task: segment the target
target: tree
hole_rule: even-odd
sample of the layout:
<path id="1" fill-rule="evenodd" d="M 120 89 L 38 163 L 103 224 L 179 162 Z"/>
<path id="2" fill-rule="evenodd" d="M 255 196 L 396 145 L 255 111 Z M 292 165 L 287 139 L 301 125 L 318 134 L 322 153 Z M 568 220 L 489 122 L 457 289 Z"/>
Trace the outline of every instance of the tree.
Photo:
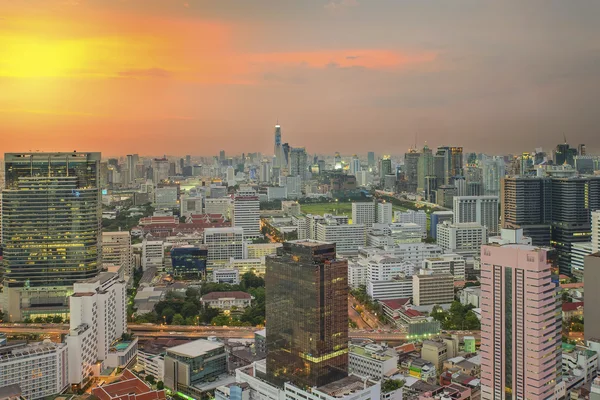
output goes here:
<path id="1" fill-rule="evenodd" d="M 158 381 L 156 385 L 157 390 L 162 390 L 164 389 L 164 385 L 163 381 Z"/>
<path id="2" fill-rule="evenodd" d="M 166 307 L 162 312 L 161 316 L 164 322 L 168 323 L 166 324 L 171 324 L 174 316 L 176 312 L 175 311 L 173 308 L 169 307 Z"/>
<path id="3" fill-rule="evenodd" d="M 388 393 L 401 388 L 404 386 L 405 382 L 406 381 L 402 380 L 389 379 L 387 380 L 386 380 L 382 383 L 381 388 L 382 393 Z"/>
<path id="4" fill-rule="evenodd" d="M 218 326 L 231 325 L 231 321 L 232 321 L 230 317 L 223 314 L 220 314 L 212 319 L 211 322 L 214 325 Z"/>
<path id="5" fill-rule="evenodd" d="M 145 379 L 146 381 L 147 382 L 152 385 L 153 384 L 155 383 L 156 378 L 152 375 L 146 375 Z"/>
<path id="6" fill-rule="evenodd" d="M 194 302 L 197 301 L 200 296 L 200 291 L 194 288 L 188 288 L 185 293 L 186 299 L 188 301 Z"/>
<path id="7" fill-rule="evenodd" d="M 52 323 L 54 323 L 58 324 L 63 322 L 63 317 L 59 315 L 55 315 L 52 319 Z"/>
<path id="8" fill-rule="evenodd" d="M 183 306 L 181 310 L 181 315 L 186 318 L 191 317 L 198 315 L 198 306 L 192 302 L 186 301 Z"/>
<path id="9" fill-rule="evenodd" d="M 263 278 L 257 276 L 251 271 L 246 272 L 242 276 L 241 283 L 242 281 L 242 287 L 247 288 L 254 288 L 263 287 L 265 286 L 265 282 Z"/>
<path id="10" fill-rule="evenodd" d="M 172 319 L 172 324 L 175 325 L 185 325 L 185 321 L 184 317 L 180 314 L 175 314 Z"/>
<path id="11" fill-rule="evenodd" d="M 464 320 L 465 324 L 465 329 L 470 330 L 477 330 L 481 329 L 481 325 L 479 320 L 476 315 L 472 310 L 471 310 L 466 313 Z"/>

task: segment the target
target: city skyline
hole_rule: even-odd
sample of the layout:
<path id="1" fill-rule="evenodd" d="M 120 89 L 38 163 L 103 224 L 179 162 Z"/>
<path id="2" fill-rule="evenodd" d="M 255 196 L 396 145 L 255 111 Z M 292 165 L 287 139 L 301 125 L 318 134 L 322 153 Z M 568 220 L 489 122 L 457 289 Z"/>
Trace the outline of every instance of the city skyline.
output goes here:
<path id="1" fill-rule="evenodd" d="M 340 151 L 349 155 L 368 145 L 374 152 L 400 154 L 416 143 L 446 144 L 455 143 L 478 152 L 518 153 L 537 147 L 552 148 L 566 136 L 570 144 L 587 143 L 590 151 L 596 151 L 593 140 L 598 119 L 592 107 L 599 99 L 597 27 L 592 16 L 600 12 L 600 3 L 585 1 L 570 4 L 541 2 L 488 4 L 456 1 L 451 6 L 386 0 L 375 3 L 358 0 L 271 1 L 236 2 L 236 6 L 205 1 L 170 2 L 133 0 L 106 4 L 95 1 L 13 1 L 0 5 L 0 46 L 8 56 L 0 59 L 0 81 L 5 89 L 0 97 L 4 152 L 33 150 L 49 151 L 96 150 L 108 154 L 147 153 L 215 154 L 224 146 L 231 152 L 258 151 L 268 154 L 272 151 L 272 127 L 278 119 L 281 124 L 283 141 L 307 149 L 308 153 Z M 29 144 L 23 148 L 22 138 L 26 136 Z"/>

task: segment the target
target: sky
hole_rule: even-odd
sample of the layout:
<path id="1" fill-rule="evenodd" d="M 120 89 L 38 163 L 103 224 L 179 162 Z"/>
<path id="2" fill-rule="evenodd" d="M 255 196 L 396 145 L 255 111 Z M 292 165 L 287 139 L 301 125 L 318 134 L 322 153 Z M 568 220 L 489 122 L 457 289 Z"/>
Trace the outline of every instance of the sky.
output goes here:
<path id="1" fill-rule="evenodd" d="M 402 153 L 414 145 L 453 145 L 488 154 L 517 153 L 539 147 L 550 150 L 566 136 L 570 144 L 586 143 L 588 150 L 600 152 L 600 23 L 600 0 L 501 0 L 97 0 L 1 0 L 0 5 L 0 152 L 25 151 L 101 151 L 108 156 L 131 153 L 212 155 L 224 148 L 230 154 L 256 151 L 272 154 L 274 124 L 281 123 L 283 141 L 312 153 Z"/>

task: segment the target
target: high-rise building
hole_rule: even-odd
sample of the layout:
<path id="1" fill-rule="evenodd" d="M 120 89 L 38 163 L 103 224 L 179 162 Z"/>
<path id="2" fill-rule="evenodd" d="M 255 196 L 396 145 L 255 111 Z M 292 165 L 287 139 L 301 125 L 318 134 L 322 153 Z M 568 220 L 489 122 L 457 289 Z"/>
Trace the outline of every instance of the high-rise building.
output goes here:
<path id="1" fill-rule="evenodd" d="M 413 290 L 413 304 L 418 307 L 422 306 L 445 305 L 451 304 L 454 299 L 454 275 L 443 273 L 437 274 L 430 270 L 421 270 L 419 273 L 412 276 Z"/>
<path id="2" fill-rule="evenodd" d="M 584 144 L 579 144 L 578 149 L 578 155 L 581 156 L 586 156 L 586 145 Z"/>
<path id="3" fill-rule="evenodd" d="M 434 160 L 433 156 L 432 151 L 427 145 L 425 145 L 420 156 L 418 160 L 418 166 L 417 170 L 418 174 L 417 185 L 417 192 L 423 192 L 427 186 L 426 183 L 426 177 L 435 176 L 434 172 Z M 435 178 L 437 183 L 437 176 L 436 178 Z"/>
<path id="4" fill-rule="evenodd" d="M 364 225 L 369 229 L 376 221 L 376 202 L 352 202 L 352 224 L 360 224 Z"/>
<path id="5" fill-rule="evenodd" d="M 542 178 L 518 177 L 507 177 L 502 179 L 501 188 L 501 219 L 503 228 L 517 229 L 522 228 L 525 236 L 531 237 L 533 245 L 540 246 L 549 246 L 551 238 L 551 219 L 552 213 L 550 180 Z"/>
<path id="6" fill-rule="evenodd" d="M 411 210 L 404 211 L 395 211 L 395 222 L 400 223 L 413 223 L 419 225 L 421 229 L 421 234 L 424 239 L 427 235 L 426 231 L 427 223 L 427 214 L 422 210 L 417 211 Z"/>
<path id="7" fill-rule="evenodd" d="M 127 155 L 127 162 L 128 180 L 130 184 L 132 184 L 138 176 L 137 175 L 137 165 L 139 161 L 139 155 L 137 154 L 129 154 L 131 155 Z"/>
<path id="8" fill-rule="evenodd" d="M 578 155 L 577 148 L 571 148 L 566 142 L 563 144 L 558 144 L 555 149 L 553 153 L 553 159 L 555 165 L 561 165 L 566 164 L 574 166 L 574 157 Z"/>
<path id="9" fill-rule="evenodd" d="M 121 266 L 125 275 L 132 277 L 133 275 L 133 252 L 131 244 L 131 235 L 129 231 L 122 231 L 117 232 L 102 232 L 102 265 L 114 265 Z"/>
<path id="10" fill-rule="evenodd" d="M 461 223 L 453 224 L 445 222 L 437 227 L 437 243 L 447 252 L 456 253 L 463 256 L 476 256 L 480 251 L 481 246 L 487 242 L 487 229 L 483 226 L 477 223 Z"/>
<path id="11" fill-rule="evenodd" d="M 553 398 L 555 387 L 561 376 L 561 314 L 555 285 L 551 280 L 551 265 L 548 260 L 548 250 L 525 245 L 513 245 L 497 246 L 487 245 L 482 247 L 481 258 L 481 351 L 482 355 L 481 368 L 482 399 L 502 399 L 506 398 L 529 399 L 542 399 Z"/>
<path id="12" fill-rule="evenodd" d="M 363 247 L 365 244 L 366 236 L 366 229 L 365 225 L 359 224 L 341 224 L 333 218 L 328 218 L 326 217 L 324 221 L 318 223 L 316 229 L 316 240 L 326 242 L 335 242 L 337 251 L 341 253 L 357 253 L 359 247 Z"/>
<path id="13" fill-rule="evenodd" d="M 271 181 L 271 166 L 270 162 L 266 159 L 265 159 L 261 161 L 260 178 L 260 182 L 262 183 L 266 183 Z"/>
<path id="14" fill-rule="evenodd" d="M 376 215 L 375 222 L 381 224 L 391 224 L 393 220 L 392 213 L 393 208 L 391 203 L 383 201 L 378 201 L 376 204 Z"/>
<path id="15" fill-rule="evenodd" d="M 370 151 L 367 155 L 367 162 L 369 167 L 373 167 L 375 164 L 375 156 L 374 152 Z"/>
<path id="16" fill-rule="evenodd" d="M 356 154 L 354 155 L 353 156 L 350 165 L 349 171 L 351 175 L 355 175 L 355 177 L 357 173 L 361 171 L 361 167 L 360 160 Z"/>
<path id="17" fill-rule="evenodd" d="M 226 160 L 225 150 L 221 150 L 219 154 L 219 161 L 222 162 Z"/>
<path id="18" fill-rule="evenodd" d="M 421 154 L 414 149 L 410 149 L 408 153 L 405 153 L 404 158 L 404 164 L 405 178 L 407 182 L 407 191 L 413 193 L 417 192 L 418 180 L 419 176 L 418 173 L 419 159 Z"/>
<path id="19" fill-rule="evenodd" d="M 267 355 L 266 371 L 268 381 L 282 387 L 285 382 L 290 382 L 300 388 L 322 386 L 346 377 L 348 373 L 348 319 L 347 314 L 348 280 L 348 261 L 336 259 L 336 244 L 305 240 L 284 243 L 283 247 L 278 250 L 277 256 L 267 257 L 265 279 L 266 291 L 269 295 L 266 304 L 266 318 L 268 326 L 266 335 Z"/>
<path id="20" fill-rule="evenodd" d="M 584 258 L 584 269 L 583 273 L 584 277 L 583 282 L 584 282 L 585 302 L 588 306 L 584 308 L 584 313 L 585 327 L 584 334 L 586 340 L 592 339 L 596 339 L 600 337 L 600 307 L 595 306 L 600 303 L 600 290 L 597 289 L 600 287 L 600 252 L 596 252 L 589 255 Z M 590 307 L 589 305 L 594 305 Z"/>
<path id="21" fill-rule="evenodd" d="M 232 226 L 237 227 L 242 227 L 244 230 L 244 238 L 254 238 L 260 236 L 260 219 L 259 200 L 255 191 L 248 189 L 241 189 L 235 194 L 234 201 L 232 219 Z"/>
<path id="22" fill-rule="evenodd" d="M 308 157 L 305 148 L 292 148 L 290 152 L 289 159 L 289 176 L 299 176 L 304 180 L 308 169 Z"/>
<path id="23" fill-rule="evenodd" d="M 281 128 L 279 124 L 275 125 L 274 140 L 274 162 L 273 166 L 281 169 L 286 166 L 283 160 L 284 160 L 282 144 L 281 137 Z"/>
<path id="24" fill-rule="evenodd" d="M 392 162 L 389 155 L 384 155 L 382 159 L 380 161 L 379 170 L 379 174 L 380 180 L 383 184 L 384 179 L 386 175 L 392 175 Z"/>
<path id="25" fill-rule="evenodd" d="M 169 176 L 170 165 L 168 159 L 164 158 L 159 159 L 153 159 L 152 171 L 153 175 L 152 174 L 153 181 L 155 185 L 161 182 L 161 181 L 168 180 Z"/>
<path id="26" fill-rule="evenodd" d="M 498 197 L 494 196 L 454 196 L 453 201 L 454 205 L 453 210 L 455 223 L 476 222 L 486 227 L 488 231 L 488 235 L 495 235 L 498 233 L 499 217 Z"/>
<path id="27" fill-rule="evenodd" d="M 3 310 L 12 321 L 49 315 L 68 315 L 68 296 L 74 282 L 95 276 L 99 271 L 100 251 L 101 199 L 98 178 L 100 153 L 10 153 L 5 155 L 6 186 L 2 193 L 2 220 L 4 244 L 3 273 Z"/>
<path id="28" fill-rule="evenodd" d="M 482 174 L 483 188 L 483 194 L 485 195 L 500 196 L 501 182 L 505 175 L 505 163 L 503 159 L 499 157 L 495 157 L 484 161 L 483 162 Z"/>
<path id="29" fill-rule="evenodd" d="M 208 266 L 228 264 L 231 258 L 240 259 L 244 259 L 244 230 L 240 227 L 226 227 L 224 228 L 206 228 L 204 231 L 204 243 L 207 247 L 208 251 L 207 262 Z"/>
<path id="30" fill-rule="evenodd" d="M 429 236 L 436 240 L 437 237 L 437 226 L 445 221 L 453 222 L 454 216 L 453 211 L 436 211 L 431 214 L 430 223 L 430 229 Z"/>
<path id="31" fill-rule="evenodd" d="M 591 220 L 592 232 L 591 239 L 592 251 L 593 253 L 600 252 L 600 209 L 591 212 Z"/>

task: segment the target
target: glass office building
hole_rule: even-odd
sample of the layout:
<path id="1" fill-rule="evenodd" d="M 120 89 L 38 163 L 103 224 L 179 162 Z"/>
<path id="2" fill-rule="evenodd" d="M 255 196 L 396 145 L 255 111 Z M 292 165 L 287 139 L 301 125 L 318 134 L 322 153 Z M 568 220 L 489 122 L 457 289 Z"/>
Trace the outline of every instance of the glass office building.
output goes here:
<path id="1" fill-rule="evenodd" d="M 308 387 L 321 386 L 346 377 L 348 372 L 348 322 L 347 318 L 348 274 L 347 260 L 336 260 L 336 244 L 309 240 L 285 242 L 276 255 L 267 257 L 265 278 L 267 298 L 266 303 L 267 380 L 280 386 L 285 382 L 290 382 L 299 387 Z"/>
<path id="2" fill-rule="evenodd" d="M 171 249 L 172 273 L 176 276 L 185 276 L 194 275 L 199 277 L 205 275 L 208 253 L 208 248 L 205 246 L 197 246 L 185 245 L 187 246 L 174 247 Z"/>

